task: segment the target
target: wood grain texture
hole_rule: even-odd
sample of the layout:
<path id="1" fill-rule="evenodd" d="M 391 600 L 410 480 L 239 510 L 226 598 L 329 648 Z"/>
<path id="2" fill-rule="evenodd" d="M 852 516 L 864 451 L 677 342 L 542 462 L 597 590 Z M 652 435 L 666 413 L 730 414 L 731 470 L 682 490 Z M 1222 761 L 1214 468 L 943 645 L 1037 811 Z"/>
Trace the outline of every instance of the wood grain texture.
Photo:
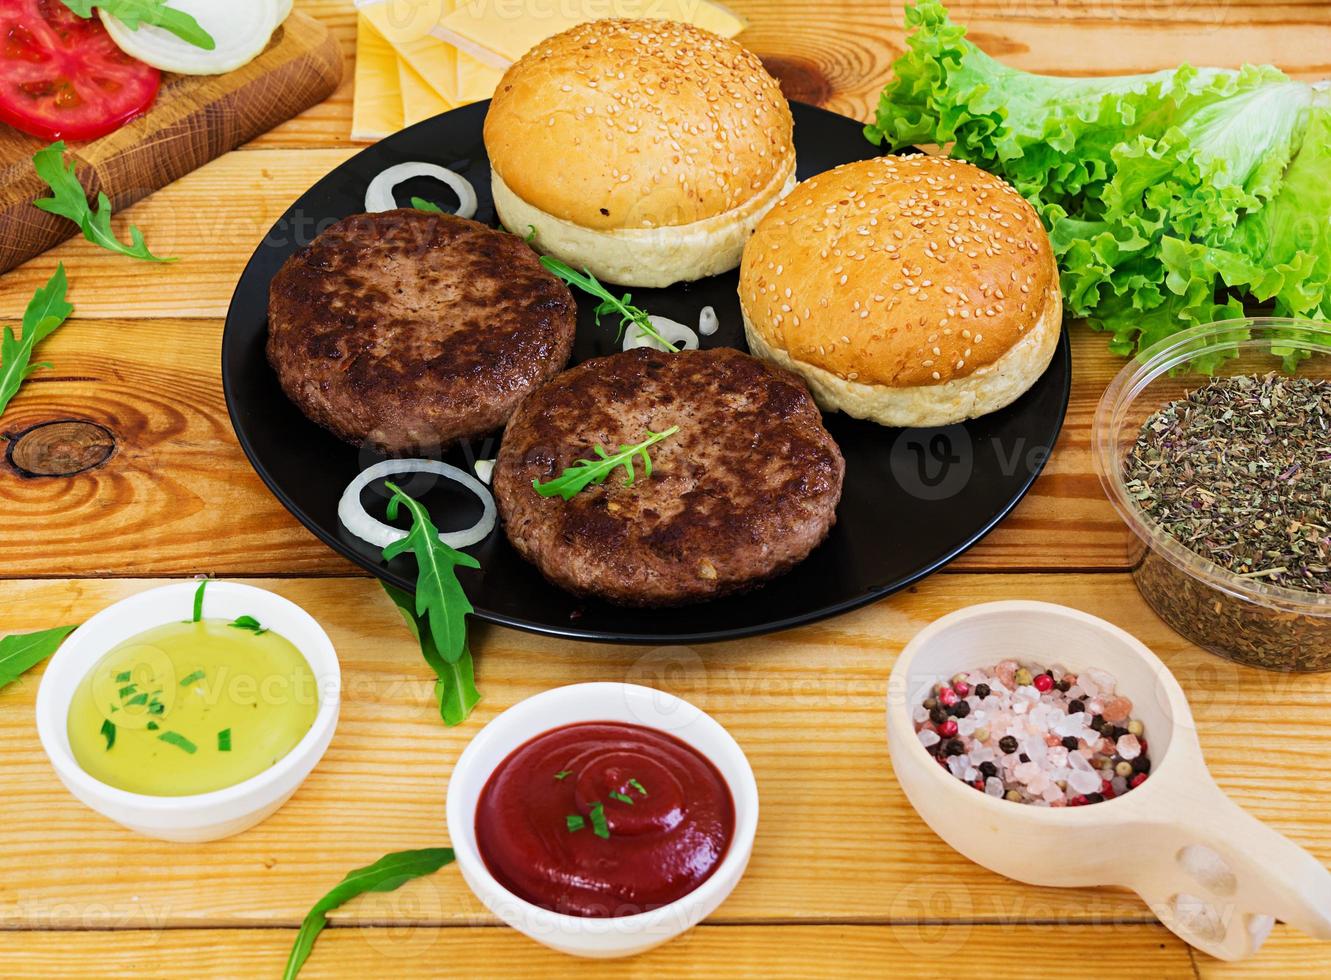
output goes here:
<path id="1" fill-rule="evenodd" d="M 90 196 L 105 191 L 116 209 L 124 207 L 290 118 L 332 93 L 342 79 L 343 61 L 338 42 L 320 21 L 297 13 L 275 32 L 267 50 L 243 68 L 218 76 L 165 75 L 156 100 L 150 110 L 109 135 L 72 148 L 77 175 Z M 45 186 L 31 169 L 31 156 L 45 143 L 7 127 L 0 127 L 0 268 L 4 272 L 76 233 L 73 223 L 35 208 L 30 202 L 45 192 Z"/>
<path id="2" fill-rule="evenodd" d="M 0 433 L 13 434 L 46 421 L 74 418 L 96 422 L 113 432 L 117 449 L 103 465 L 67 478 L 26 479 L 0 461 L 0 514 L 24 515 L 27 521 L 0 521 L 0 579 L 39 576 L 127 576 L 211 574 L 361 574 L 357 568 L 318 541 L 281 507 L 252 471 L 235 438 L 224 406 L 219 371 L 222 322 L 215 319 L 75 319 L 43 343 L 40 356 L 55 366 L 35 375 L 13 400 L 0 423 Z M 1090 461 L 1090 423 L 1100 393 L 1119 365 L 1104 349 L 1104 338 L 1076 325 L 1073 396 L 1062 437 L 1033 491 L 985 541 L 954 564 L 953 569 L 1126 568 L 1129 533 L 1104 498 Z M 34 550 L 29 521 L 41 521 L 44 547 Z M 86 288 L 82 277 L 70 290 L 79 313 Z M 105 269 L 132 272 L 134 264 L 108 263 Z"/>
<path id="3" fill-rule="evenodd" d="M 411 980 L 446 976 L 454 980 L 536 980 L 575 975 L 582 980 L 654 980 L 660 978 L 762 977 L 768 980 L 928 980 L 940 976 L 981 976 L 994 980 L 1021 980 L 1035 967 L 1043 978 L 1086 977 L 1086 953 L 1106 935 L 1092 928 L 978 927 L 967 945 L 933 952 L 940 960 L 920 957 L 918 936 L 905 930 L 873 926 L 703 927 L 632 960 L 572 961 L 508 930 L 492 928 L 337 928 L 325 930 L 300 976 L 307 979 L 371 975 Z M 0 960 L 8 980 L 86 980 L 87 963 L 97 962 L 99 976 L 132 976 L 146 980 L 278 977 L 293 938 L 290 929 L 246 929 L 66 934 L 24 933 L 6 937 Z M 1102 975 L 1188 980 L 1194 977 L 1186 947 L 1160 927 L 1136 926 L 1114 930 L 1111 944 L 1096 952 L 1093 962 Z"/>
<path id="4" fill-rule="evenodd" d="M 467 741 L 500 710 L 543 689 L 579 681 L 624 680 L 667 688 L 715 716 L 740 742 L 755 769 L 762 801 L 761 827 L 747 876 L 712 920 L 724 923 L 897 923 L 957 922 L 951 938 L 962 943 L 975 923 L 1096 923 L 1108 928 L 1151 921 L 1146 907 L 1132 894 L 1110 890 L 1033 888 L 985 872 L 948 848 L 917 818 L 891 774 L 884 729 L 885 685 L 896 654 L 922 626 L 951 610 L 992 599 L 1037 597 L 1087 610 L 1129 629 L 1160 654 L 1190 692 L 1204 750 L 1218 780 L 1244 807 L 1331 862 L 1331 783 L 1289 777 L 1320 764 L 1331 675 L 1288 677 L 1231 667 L 1181 640 L 1152 615 L 1125 575 L 940 575 L 898 597 L 826 623 L 771 637 L 694 649 L 603 646 L 554 641 L 500 629 L 478 629 L 472 635 L 483 702 L 466 725 L 446 730 L 431 705 L 429 672 L 390 602 L 371 581 L 348 579 L 262 581 L 318 616 L 338 651 L 345 677 L 340 725 L 327 756 L 291 801 L 271 819 L 233 839 L 201 845 L 165 844 L 126 832 L 75 801 L 59 783 L 39 746 L 31 719 L 38 672 L 0 692 L 0 758 L 6 759 L 0 826 L 21 829 L 23 846 L 0 850 L 0 927 L 45 929 L 297 924 L 311 903 L 348 871 L 392 850 L 442 844 L 445 791 L 454 760 Z M 15 632 L 77 621 L 150 582 L 74 580 L 6 583 L 0 591 L 0 621 Z M 366 897 L 353 914 L 362 922 L 493 922 L 455 874 L 444 873 L 409 893 Z"/>

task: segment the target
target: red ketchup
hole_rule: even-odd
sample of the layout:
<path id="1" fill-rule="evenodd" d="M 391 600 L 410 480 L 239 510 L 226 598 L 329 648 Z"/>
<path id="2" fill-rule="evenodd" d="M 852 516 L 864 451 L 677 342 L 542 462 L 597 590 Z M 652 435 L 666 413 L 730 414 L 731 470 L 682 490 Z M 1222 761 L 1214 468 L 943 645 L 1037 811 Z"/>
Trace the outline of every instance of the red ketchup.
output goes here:
<path id="1" fill-rule="evenodd" d="M 487 867 L 500 884 L 523 900 L 556 912 L 581 917 L 617 917 L 644 912 L 683 898 L 711 876 L 723 859 L 734 833 L 734 806 L 728 786 L 716 767 L 689 745 L 661 731 L 633 724 L 599 722 L 570 725 L 541 734 L 513 751 L 496 769 L 481 792 L 476 815 L 477 846 Z"/>

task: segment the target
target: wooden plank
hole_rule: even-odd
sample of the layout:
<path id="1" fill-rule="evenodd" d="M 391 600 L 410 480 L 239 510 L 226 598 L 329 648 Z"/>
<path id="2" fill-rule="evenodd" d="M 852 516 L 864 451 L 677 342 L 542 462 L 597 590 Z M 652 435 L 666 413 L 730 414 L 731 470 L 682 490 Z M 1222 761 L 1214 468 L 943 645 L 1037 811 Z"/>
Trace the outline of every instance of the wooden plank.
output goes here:
<path id="1" fill-rule="evenodd" d="M 300 976 L 306 978 L 387 975 L 399 980 L 426 978 L 539 980 L 575 974 L 584 980 L 635 980 L 651 978 L 762 977 L 772 980 L 880 980 L 884 975 L 907 980 L 932 980 L 945 968 L 947 975 L 1020 980 L 1036 965 L 1044 978 L 1083 978 L 1092 961 L 1097 974 L 1183 980 L 1194 977 L 1185 945 L 1161 928 L 1151 926 L 1050 928 L 945 927 L 937 932 L 947 943 L 902 929 L 869 926 L 733 927 L 702 926 L 667 944 L 629 960 L 577 960 L 549 950 L 510 930 L 495 928 L 333 928 L 325 931 Z M 285 962 L 293 933 L 287 929 L 19 933 L 6 937 L 0 959 L 10 980 L 86 980 L 89 962 L 96 961 L 98 976 L 214 978 L 278 976 Z M 969 941 L 949 944 L 963 932 Z"/>
<path id="2" fill-rule="evenodd" d="M 892 600 L 825 623 L 772 637 L 696 648 L 622 647 L 561 642 L 489 627 L 474 630 L 478 685 L 486 698 L 466 725 L 446 730 L 430 704 L 430 676 L 390 603 L 371 582 L 356 579 L 266 580 L 261 584 L 298 602 L 323 622 L 340 654 L 345 690 L 340 726 L 327 756 L 287 807 L 263 824 L 230 840 L 195 846 L 155 842 L 124 831 L 79 804 L 57 783 L 31 724 L 36 674 L 0 692 L 0 758 L 6 759 L 0 826 L 21 829 L 22 846 L 0 851 L 0 927 L 53 928 L 291 925 L 347 871 L 392 850 L 441 844 L 446 783 L 457 754 L 488 719 L 518 700 L 557 685 L 589 680 L 626 680 L 669 688 L 715 716 L 741 743 L 754 766 L 762 798 L 762 823 L 749 872 L 715 919 L 724 923 L 916 922 L 937 919 L 1010 924 L 1148 922 L 1150 914 L 1134 896 L 1110 890 L 1060 890 L 1023 886 L 974 866 L 941 843 L 915 815 L 895 782 L 887 756 L 882 708 L 894 655 L 924 625 L 948 611 L 988 599 L 1039 597 L 1094 612 L 1134 632 L 1163 657 L 1190 691 L 1204 749 L 1220 783 L 1251 811 L 1331 863 L 1331 782 L 1289 778 L 1316 766 L 1328 728 L 1331 675 L 1285 676 L 1232 667 L 1182 641 L 1151 614 L 1125 575 L 940 575 Z M 0 584 L 0 623 L 17 632 L 77 621 L 150 581 L 15 581 Z M 492 922 L 455 874 L 445 872 L 412 899 L 373 895 L 357 908 L 364 921 Z"/>
<path id="3" fill-rule="evenodd" d="M 319 542 L 282 508 L 253 472 L 235 440 L 225 408 L 219 373 L 222 321 L 211 319 L 75 319 L 42 344 L 41 357 L 55 368 L 37 373 L 12 402 L 0 424 L 0 432 L 13 434 L 47 421 L 74 417 L 100 423 L 114 434 L 118 449 L 105 465 L 68 478 L 20 479 L 0 458 L 0 511 L 25 518 L 0 522 L 0 578 L 43 576 L 239 574 L 360 574 L 358 569 Z M 954 569 L 1126 568 L 1129 535 L 1101 491 L 1090 460 L 1090 422 L 1100 392 L 1119 365 L 1104 349 L 1104 338 L 1076 326 L 1073 397 L 1062 438 L 1031 495 L 982 544 L 957 562 Z M 80 310 L 86 294 L 79 278 L 70 294 Z M 43 527 L 42 548 L 33 549 L 32 521 Z"/>
<path id="4" fill-rule="evenodd" d="M 1197 953 L 1193 954 L 1199 980 L 1322 980 L 1331 975 L 1331 948 L 1326 943 L 1313 940 L 1287 926 L 1277 925 L 1271 936 L 1258 954 L 1249 960 L 1238 963 L 1226 963 Z"/>

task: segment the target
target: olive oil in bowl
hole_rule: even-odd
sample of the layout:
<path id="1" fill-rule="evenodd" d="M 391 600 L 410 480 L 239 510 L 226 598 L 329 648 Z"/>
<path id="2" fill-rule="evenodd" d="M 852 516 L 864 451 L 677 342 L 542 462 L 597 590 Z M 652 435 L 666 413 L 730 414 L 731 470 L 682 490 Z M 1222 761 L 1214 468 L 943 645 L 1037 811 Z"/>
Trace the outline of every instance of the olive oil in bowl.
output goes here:
<path id="1" fill-rule="evenodd" d="M 211 619 L 163 624 L 130 638 L 107 653 L 81 681 L 72 698 L 68 716 L 68 741 L 78 765 L 90 776 L 114 788 L 151 796 L 183 796 L 205 793 L 235 785 L 270 768 L 296 746 L 313 725 L 318 709 L 317 684 L 307 660 L 291 642 L 247 616 L 233 621 Z"/>

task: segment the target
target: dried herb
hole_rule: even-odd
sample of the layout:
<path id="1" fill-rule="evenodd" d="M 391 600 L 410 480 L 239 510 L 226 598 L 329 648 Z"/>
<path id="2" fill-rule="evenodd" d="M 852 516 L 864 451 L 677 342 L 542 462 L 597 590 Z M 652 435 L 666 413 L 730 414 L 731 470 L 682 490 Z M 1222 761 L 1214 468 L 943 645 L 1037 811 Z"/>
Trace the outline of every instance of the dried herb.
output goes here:
<path id="1" fill-rule="evenodd" d="M 1150 521 L 1197 555 L 1248 581 L 1308 593 L 1308 598 L 1331 595 L 1331 382 L 1272 374 L 1218 378 L 1165 406 L 1146 420 L 1122 467 L 1126 489 Z M 1134 570 L 1136 584 L 1156 612 L 1177 631 L 1217 654 L 1254 666 L 1299 671 L 1331 669 L 1331 616 L 1302 614 L 1296 606 L 1259 603 L 1213 587 L 1149 549 Z"/>

